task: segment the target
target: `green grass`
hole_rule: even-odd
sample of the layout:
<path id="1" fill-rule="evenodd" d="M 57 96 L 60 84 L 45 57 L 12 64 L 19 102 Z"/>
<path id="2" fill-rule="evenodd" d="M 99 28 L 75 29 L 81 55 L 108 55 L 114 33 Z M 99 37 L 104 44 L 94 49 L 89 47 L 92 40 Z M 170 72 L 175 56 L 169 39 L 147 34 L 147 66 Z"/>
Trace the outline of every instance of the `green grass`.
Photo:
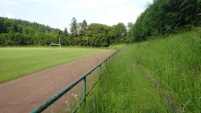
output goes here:
<path id="1" fill-rule="evenodd" d="M 87 102 L 86 107 L 82 106 L 78 112 L 95 113 L 108 113 L 112 112 L 119 113 L 151 113 L 149 112 L 158 113 L 167 113 L 175 111 L 178 112 L 193 112 L 198 113 L 201 109 L 201 28 L 197 28 L 191 32 L 187 32 L 176 35 L 171 35 L 167 37 L 148 41 L 127 46 L 120 50 L 118 54 L 114 56 L 112 60 L 109 62 L 108 69 L 102 78 L 100 82 L 96 85 L 94 89 L 87 98 Z M 137 65 L 141 66 L 152 75 L 153 78 L 157 80 L 163 90 L 159 90 L 153 85 L 151 80 L 142 73 L 139 69 Z M 171 101 L 171 102 L 175 108 L 173 111 L 167 101 Z M 167 94 L 169 98 L 164 99 L 162 94 Z"/>
<path id="2" fill-rule="evenodd" d="M 111 45 L 107 48 L 114 49 L 119 49 L 127 45 L 125 44 L 113 44 L 115 45 Z"/>
<path id="3" fill-rule="evenodd" d="M 178 108 L 178 112 L 200 112 L 201 106 L 201 50 L 201 29 L 195 29 L 194 31 L 182 33 L 177 35 L 172 35 L 166 38 L 155 41 L 155 40 L 136 45 L 135 49 L 138 54 L 136 58 L 140 64 L 144 66 L 151 72 L 164 88 L 168 92 L 172 95 L 175 103 Z"/>
<path id="4" fill-rule="evenodd" d="M 105 51 L 102 49 L 82 48 L 53 48 L 43 48 L 23 47 L 19 47 L 11 48 L 13 47 L 10 47 L 6 48 L 0 48 L 0 83 L 1 83 L 18 78 L 42 70 L 61 64 L 80 58 L 100 52 Z"/>

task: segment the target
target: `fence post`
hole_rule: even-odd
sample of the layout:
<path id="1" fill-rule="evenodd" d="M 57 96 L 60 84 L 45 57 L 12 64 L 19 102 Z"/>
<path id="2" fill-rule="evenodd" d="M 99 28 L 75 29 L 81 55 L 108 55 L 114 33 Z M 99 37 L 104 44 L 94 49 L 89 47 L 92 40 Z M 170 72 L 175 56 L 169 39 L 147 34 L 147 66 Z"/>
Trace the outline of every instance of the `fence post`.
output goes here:
<path id="1" fill-rule="evenodd" d="M 83 92 L 84 104 L 86 104 L 86 77 L 84 77 L 83 82 Z"/>
<path id="2" fill-rule="evenodd" d="M 101 76 L 101 65 L 99 65 L 99 70 L 98 70 L 100 78 Z"/>
<path id="3" fill-rule="evenodd" d="M 105 62 L 106 68 L 107 71 L 108 69 L 108 60 L 107 58 Z"/>

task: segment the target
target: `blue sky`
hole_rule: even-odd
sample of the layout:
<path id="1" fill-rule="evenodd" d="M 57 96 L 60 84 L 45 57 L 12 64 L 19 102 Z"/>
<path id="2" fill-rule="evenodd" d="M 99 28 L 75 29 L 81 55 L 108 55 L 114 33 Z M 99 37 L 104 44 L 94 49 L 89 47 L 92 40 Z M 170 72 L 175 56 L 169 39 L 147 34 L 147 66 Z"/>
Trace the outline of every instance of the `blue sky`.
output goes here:
<path id="1" fill-rule="evenodd" d="M 58 28 L 62 30 L 66 27 L 67 27 L 69 31 L 69 26 L 73 17 L 75 17 L 76 18 L 78 22 L 82 22 L 85 18 L 88 24 L 93 23 L 99 23 L 106 24 L 111 26 L 116 24 L 119 22 L 123 22 L 126 26 L 128 22 L 130 22 L 134 23 L 136 19 L 146 8 L 147 4 L 152 2 L 154 0 L 0 0 L 0 16 L 19 19 L 26 20 L 39 23 L 50 26 L 54 28 Z"/>

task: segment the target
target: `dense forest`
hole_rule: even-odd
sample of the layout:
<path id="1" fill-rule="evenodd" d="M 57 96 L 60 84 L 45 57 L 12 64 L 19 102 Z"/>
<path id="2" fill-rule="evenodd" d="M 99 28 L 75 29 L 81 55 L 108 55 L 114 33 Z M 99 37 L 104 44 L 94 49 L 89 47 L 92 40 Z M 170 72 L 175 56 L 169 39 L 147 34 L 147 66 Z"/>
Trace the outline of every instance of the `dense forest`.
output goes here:
<path id="1" fill-rule="evenodd" d="M 189 29 L 193 27 L 194 26 L 200 26 L 201 24 L 201 0 L 154 0 L 152 4 L 150 4 L 144 12 L 137 18 L 136 22 L 132 26 L 128 34 L 130 36 L 129 40 L 130 42 L 143 41 L 148 39 L 152 36 L 166 35 L 174 33 L 176 33 L 179 31 Z"/>
<path id="2" fill-rule="evenodd" d="M 103 24 L 93 23 L 89 25 L 88 25 L 86 19 L 81 22 L 77 22 L 76 18 L 73 17 L 71 21 L 70 28 L 70 33 L 69 33 L 67 28 L 63 28 L 65 29 L 63 31 L 59 29 L 51 28 L 50 26 L 46 26 L 35 22 L 31 23 L 31 22 L 18 19 L 12 19 L 1 17 L 0 18 L 0 46 L 47 46 L 51 43 L 59 43 L 59 39 L 62 46 L 83 46 L 102 47 L 106 47 L 112 44 L 125 43 L 127 35 L 127 31 L 126 26 L 122 23 L 118 23 L 117 25 L 109 26 Z"/>
<path id="3" fill-rule="evenodd" d="M 64 35 L 65 36 L 69 34 L 66 32 L 60 31 L 62 30 L 52 28 L 49 26 L 42 25 L 35 22 L 31 23 L 31 22 L 18 19 L 12 19 L 1 17 L 0 18 L 0 45 L 3 46 L 16 46 L 35 45 L 40 45 L 42 46 L 50 44 L 51 40 L 58 43 L 58 38 L 56 37 L 60 37 L 63 39 Z"/>

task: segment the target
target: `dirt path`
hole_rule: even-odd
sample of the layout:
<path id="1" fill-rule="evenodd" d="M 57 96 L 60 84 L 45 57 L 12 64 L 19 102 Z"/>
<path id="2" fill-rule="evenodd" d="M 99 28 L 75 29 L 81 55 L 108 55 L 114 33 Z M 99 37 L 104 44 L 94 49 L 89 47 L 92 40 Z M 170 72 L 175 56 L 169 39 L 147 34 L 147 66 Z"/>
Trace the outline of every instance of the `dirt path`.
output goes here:
<path id="1" fill-rule="evenodd" d="M 107 50 L 105 52 L 94 55 L 80 59 L 71 62 L 55 67 L 27 76 L 16 80 L 11 81 L 6 83 L 0 84 L 0 113 L 27 113 L 34 109 L 36 107 L 37 107 L 44 102 L 64 88 L 89 70 L 97 64 L 106 58 L 114 52 L 115 51 Z"/>

